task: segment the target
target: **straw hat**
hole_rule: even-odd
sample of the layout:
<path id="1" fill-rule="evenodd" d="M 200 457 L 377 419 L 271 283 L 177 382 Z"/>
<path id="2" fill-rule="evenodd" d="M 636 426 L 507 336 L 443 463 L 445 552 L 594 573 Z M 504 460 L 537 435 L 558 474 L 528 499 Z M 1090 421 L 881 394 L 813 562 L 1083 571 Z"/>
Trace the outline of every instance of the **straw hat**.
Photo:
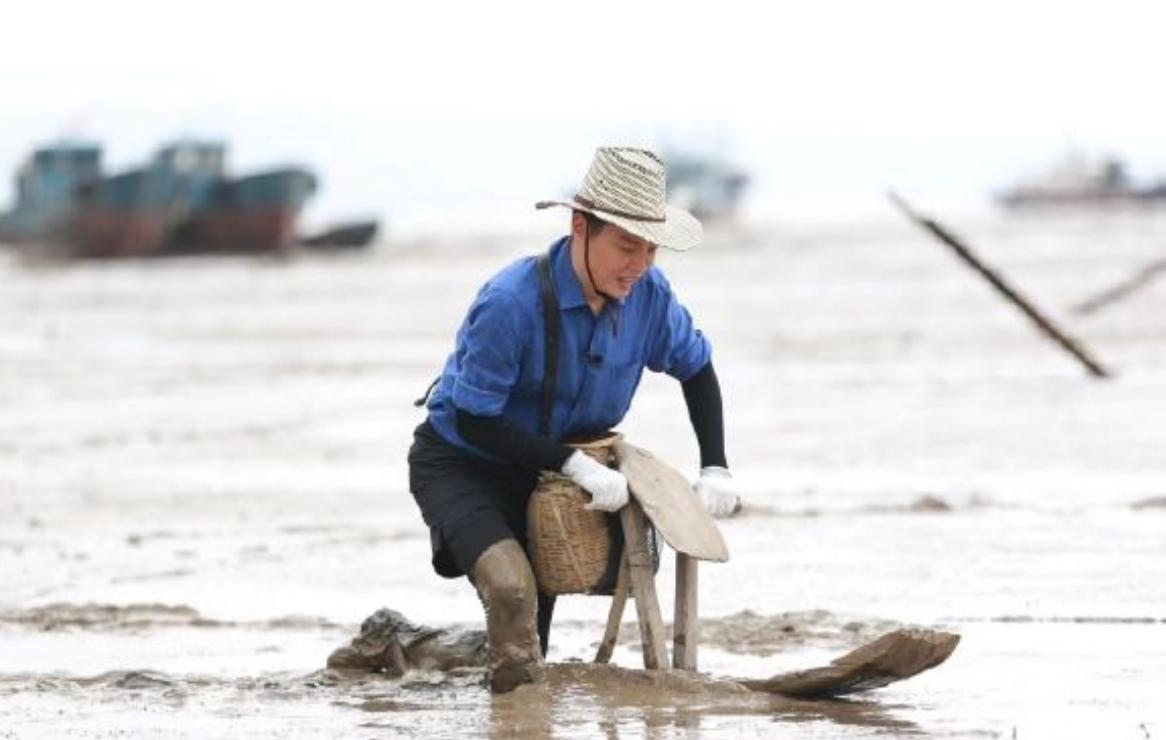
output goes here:
<path id="1" fill-rule="evenodd" d="M 700 222 L 688 212 L 666 203 L 664 163 L 653 153 L 642 149 L 615 147 L 602 147 L 597 149 L 580 191 L 571 201 L 539 201 L 535 207 L 540 209 L 561 206 L 590 213 L 654 244 L 677 251 L 685 251 L 700 243 L 703 232 Z"/>

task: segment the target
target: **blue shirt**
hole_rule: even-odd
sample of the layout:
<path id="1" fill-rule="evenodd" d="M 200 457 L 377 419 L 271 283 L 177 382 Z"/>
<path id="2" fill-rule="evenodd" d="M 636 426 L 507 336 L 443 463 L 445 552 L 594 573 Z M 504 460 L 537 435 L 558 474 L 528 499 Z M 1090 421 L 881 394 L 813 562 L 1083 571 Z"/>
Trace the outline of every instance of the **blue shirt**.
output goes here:
<path id="1" fill-rule="evenodd" d="M 550 436 L 556 440 L 600 433 L 615 427 L 626 415 L 645 367 L 685 381 L 710 362 L 712 345 L 694 325 L 690 314 L 678 301 L 662 271 L 653 266 L 635 284 L 627 297 L 613 305 L 609 301 L 598 315 L 588 305 L 571 261 L 569 236 L 554 242 L 550 255 L 552 277 L 558 297 L 560 321 L 560 356 L 556 389 L 550 422 Z M 457 334 L 455 350 L 446 361 L 440 381 L 428 403 L 430 423 L 444 439 L 478 457 L 493 459 L 487 453 L 465 442 L 457 432 L 456 408 L 481 416 L 500 416 L 520 428 L 537 434 L 544 372 L 545 330 L 536 257 L 525 257 L 506 267 L 480 289 Z"/>

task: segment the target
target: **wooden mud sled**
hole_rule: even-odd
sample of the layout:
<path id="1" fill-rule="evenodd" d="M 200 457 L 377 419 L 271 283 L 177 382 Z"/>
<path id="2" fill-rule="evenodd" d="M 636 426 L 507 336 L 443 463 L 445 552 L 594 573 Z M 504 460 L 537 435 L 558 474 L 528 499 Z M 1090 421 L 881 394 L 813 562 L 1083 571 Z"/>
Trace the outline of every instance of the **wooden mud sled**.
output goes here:
<path id="1" fill-rule="evenodd" d="M 635 599 L 645 670 L 697 670 L 699 643 L 698 565 L 700 561 L 727 562 L 730 553 L 717 525 L 683 475 L 648 451 L 619 439 L 613 444 L 618 469 L 627 477 L 632 500 L 619 514 L 625 544 L 605 631 L 594 661 L 607 664 L 613 654 L 628 596 Z M 945 661 L 958 645 L 959 635 L 924 629 L 899 629 L 886 634 L 821 667 L 741 683 L 756 691 L 802 697 L 833 696 L 873 689 L 917 674 Z M 676 575 L 672 659 L 669 663 L 660 608 L 655 588 L 652 553 L 648 549 L 646 527 L 652 526 L 676 552 Z"/>
<path id="2" fill-rule="evenodd" d="M 652 553 L 648 551 L 647 528 L 654 525 L 658 533 L 676 552 L 676 575 L 672 667 L 696 671 L 699 639 L 698 596 L 698 564 L 700 560 L 724 562 L 729 558 L 728 549 L 717 526 L 683 475 L 644 449 L 620 440 L 613 445 L 618 469 L 628 478 L 630 502 L 619 512 L 625 544 L 605 632 L 594 662 L 607 663 L 612 655 L 628 597 L 634 597 L 643 648 L 644 667 L 649 670 L 667 670 L 669 666 L 661 612 L 655 588 Z"/>

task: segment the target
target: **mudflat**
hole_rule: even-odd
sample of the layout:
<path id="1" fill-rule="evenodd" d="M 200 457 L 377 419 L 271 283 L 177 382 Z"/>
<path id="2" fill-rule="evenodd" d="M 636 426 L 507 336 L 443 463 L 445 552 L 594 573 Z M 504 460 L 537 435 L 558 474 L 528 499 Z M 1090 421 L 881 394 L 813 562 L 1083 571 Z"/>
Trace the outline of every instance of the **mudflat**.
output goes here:
<path id="1" fill-rule="evenodd" d="M 701 567 L 701 671 L 712 679 L 762 680 L 823 666 L 890 631 L 922 628 L 960 635 L 959 648 L 937 669 L 847 699 L 809 700 L 645 683 L 630 611 L 610 668 L 589 666 L 606 619 L 608 600 L 566 596 L 557 607 L 548 684 L 492 698 L 473 669 L 344 676 L 325 668 L 328 655 L 358 634 L 360 621 L 384 605 L 441 628 L 479 629 L 481 608 L 465 581 L 443 581 L 429 572 L 428 538 L 407 489 L 404 456 L 420 414 L 411 406 L 451 349 L 454 329 L 479 283 L 506 260 L 546 248 L 545 235 L 398 243 L 353 259 L 194 259 L 30 267 L 0 255 L 0 710 L 12 737 L 146 737 L 395 735 L 403 737 L 676 736 L 887 737 L 1155 737 L 1166 734 L 1165 567 L 1163 544 L 1166 448 L 1166 281 L 1084 317 L 1069 309 L 1157 257 L 1166 238 L 1165 215 L 1150 211 L 1091 218 L 947 221 L 1117 372 L 1111 381 L 1091 381 L 910 224 L 888 221 L 713 232 L 698 251 L 659 258 L 671 282 L 712 340 L 725 398 L 729 457 L 748 506 L 721 527 L 732 558 Z M 698 461 L 675 382 L 648 374 L 622 432 L 690 476 Z M 657 579 L 662 605 L 673 602 L 671 557 Z"/>

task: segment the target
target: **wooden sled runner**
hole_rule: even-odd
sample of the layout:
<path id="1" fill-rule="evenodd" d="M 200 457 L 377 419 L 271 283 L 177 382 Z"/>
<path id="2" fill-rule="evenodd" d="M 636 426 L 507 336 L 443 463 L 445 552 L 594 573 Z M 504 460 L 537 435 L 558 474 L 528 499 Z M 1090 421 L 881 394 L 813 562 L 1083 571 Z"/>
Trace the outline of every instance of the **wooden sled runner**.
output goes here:
<path id="1" fill-rule="evenodd" d="M 953 652 L 960 639 L 958 635 L 939 631 L 919 629 L 901 629 L 886 634 L 836 659 L 826 666 L 779 675 L 763 680 L 741 680 L 740 683 L 755 691 L 801 698 L 821 698 L 846 695 L 878 688 L 921 673 L 944 662 Z"/>

